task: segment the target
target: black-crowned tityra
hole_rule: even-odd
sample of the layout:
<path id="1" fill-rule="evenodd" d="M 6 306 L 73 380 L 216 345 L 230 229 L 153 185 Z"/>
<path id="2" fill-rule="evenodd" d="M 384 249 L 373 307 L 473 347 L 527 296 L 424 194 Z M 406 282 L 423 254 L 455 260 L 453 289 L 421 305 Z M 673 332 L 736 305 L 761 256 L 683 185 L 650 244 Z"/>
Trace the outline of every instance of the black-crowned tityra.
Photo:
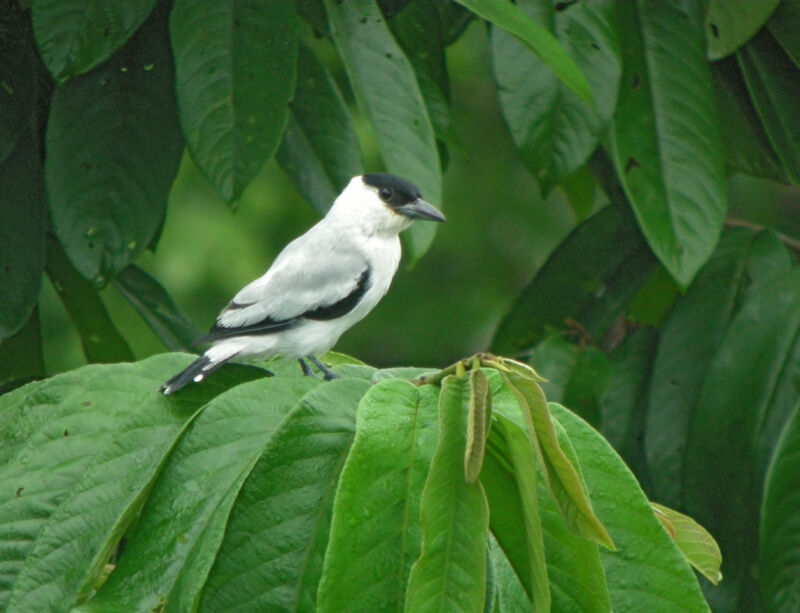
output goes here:
<path id="1" fill-rule="evenodd" d="M 190 382 L 199 382 L 230 360 L 266 359 L 275 356 L 298 358 L 305 374 L 312 374 L 304 358 L 315 364 L 328 380 L 334 376 L 315 356 L 329 351 L 344 332 L 367 315 L 387 292 L 400 260 L 399 233 L 409 227 L 414 219 L 446 221 L 441 212 L 421 198 L 420 190 L 409 181 L 388 174 L 366 174 L 353 178 L 335 201 L 325 217 L 304 234 L 291 242 L 284 248 L 264 275 L 244 287 L 222 311 L 209 333 L 197 342 L 212 344 L 198 359 L 163 385 L 160 390 L 165 394 L 175 393 Z"/>

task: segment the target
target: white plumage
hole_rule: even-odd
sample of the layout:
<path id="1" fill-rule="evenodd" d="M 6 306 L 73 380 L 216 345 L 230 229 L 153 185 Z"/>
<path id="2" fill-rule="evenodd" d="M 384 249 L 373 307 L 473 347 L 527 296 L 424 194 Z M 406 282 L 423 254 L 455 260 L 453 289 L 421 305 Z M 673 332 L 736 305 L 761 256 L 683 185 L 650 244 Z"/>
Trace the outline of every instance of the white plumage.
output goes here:
<path id="1" fill-rule="evenodd" d="M 411 225 L 414 218 L 443 221 L 445 216 L 421 198 L 419 191 L 412 183 L 391 175 L 369 174 L 353 178 L 322 220 L 283 249 L 266 273 L 243 288 L 220 314 L 213 328 L 201 341 L 212 342 L 211 346 L 201 357 L 162 386 L 163 393 L 171 394 L 192 381 L 199 382 L 230 359 L 266 359 L 277 355 L 299 359 L 305 373 L 311 373 L 303 359 L 307 357 L 330 379 L 333 375 L 314 356 L 329 351 L 345 331 L 368 314 L 387 292 L 400 260 L 399 233 Z"/>

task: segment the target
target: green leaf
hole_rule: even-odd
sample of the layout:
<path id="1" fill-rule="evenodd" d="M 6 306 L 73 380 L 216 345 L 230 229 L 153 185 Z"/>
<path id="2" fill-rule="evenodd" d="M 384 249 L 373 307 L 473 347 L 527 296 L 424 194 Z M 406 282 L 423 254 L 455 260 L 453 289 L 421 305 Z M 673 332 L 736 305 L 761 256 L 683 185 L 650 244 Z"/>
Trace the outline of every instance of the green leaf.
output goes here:
<path id="1" fill-rule="evenodd" d="M 712 64 L 712 73 L 720 114 L 727 169 L 729 173 L 741 172 L 786 183 L 786 173 L 771 145 L 749 96 L 743 77 L 734 58 Z"/>
<path id="2" fill-rule="evenodd" d="M 430 611 L 479 611 L 483 609 L 486 585 L 486 550 L 489 525 L 489 509 L 481 482 L 469 484 L 465 482 L 463 462 L 466 446 L 466 423 L 469 404 L 468 378 L 449 376 L 443 380 L 439 400 L 439 439 L 422 495 L 420 520 L 423 532 L 422 553 L 411 569 L 404 611 L 419 613 Z"/>
<path id="3" fill-rule="evenodd" d="M 129 302 L 169 350 L 176 351 L 190 351 L 195 341 L 201 336 L 197 330 L 178 309 L 169 295 L 157 281 L 141 268 L 132 264 L 121 271 L 114 279 L 114 285 Z"/>
<path id="4" fill-rule="evenodd" d="M 800 385 L 794 373 L 800 358 L 800 269 L 796 268 L 762 282 L 750 290 L 732 321 L 711 364 L 699 394 L 686 439 L 683 476 L 684 498 L 683 509 L 709 529 L 718 541 L 722 551 L 724 581 L 708 595 L 712 605 L 721 609 L 754 610 L 758 602 L 758 592 L 751 569 L 758 546 L 758 523 L 764 476 L 772 452 L 785 422 L 796 406 Z"/>
<path id="5" fill-rule="evenodd" d="M 588 346 L 578 350 L 575 365 L 564 388 L 563 402 L 575 408 L 576 412 L 599 430 L 602 421 L 601 410 L 602 399 L 609 387 L 610 365 L 609 360 L 605 353 L 596 347 Z"/>
<path id="6" fill-rule="evenodd" d="M 341 475 L 334 504 L 328 546 L 318 595 L 317 610 L 321 612 L 401 610 L 411 566 L 420 554 L 422 537 L 419 515 L 422 492 L 436 445 L 438 388 L 429 385 L 418 388 L 408 382 L 395 379 L 381 382 L 371 388 L 358 405 L 356 436 Z"/>
<path id="7" fill-rule="evenodd" d="M 4 462 L 0 468 L 0 606 L 5 610 L 68 610 L 102 565 L 146 495 L 148 484 L 182 427 L 197 409 L 225 388 L 258 375 L 258 369 L 241 367 L 225 368 L 210 381 L 175 400 L 157 393 L 158 387 L 173 369 L 186 365 L 188 355 L 162 355 L 137 363 L 86 367 L 28 385 L 0 399 L 0 412 L 3 416 L 2 445 Z"/>
<path id="8" fill-rule="evenodd" d="M 798 586 L 797 579 L 800 568 L 798 553 L 800 549 L 800 533 L 797 510 L 800 506 L 800 491 L 797 487 L 797 476 L 800 472 L 800 412 L 796 407 L 793 416 L 788 420 L 775 449 L 767 475 L 763 501 L 760 529 L 758 572 L 759 586 L 769 611 L 779 611 L 788 613 L 795 608 L 798 600 Z"/>
<path id="9" fill-rule="evenodd" d="M 506 453 L 504 459 L 513 470 L 512 478 L 516 485 L 521 513 L 512 519 L 518 532 L 520 520 L 524 528 L 526 550 L 530 575 L 522 583 L 531 587 L 529 591 L 534 611 L 550 611 L 551 601 L 542 528 L 539 510 L 537 486 L 537 459 L 534 443 L 523 428 L 501 415 L 496 416 L 493 427 L 502 438 Z M 491 473 L 487 473 L 484 483 L 491 478 Z M 492 509 L 490 497 L 490 513 Z M 495 448 L 500 446 L 495 442 Z"/>
<path id="10" fill-rule="evenodd" d="M 789 0 L 779 3 L 771 19 L 767 22 L 767 26 L 770 32 L 797 66 L 800 67 L 800 15 L 800 4 L 795 0 Z"/>
<path id="11" fill-rule="evenodd" d="M 295 2 L 240 2 L 230 0 L 214 3 L 199 3 L 194 0 L 176 0 L 170 19 L 170 34 L 175 57 L 176 88 L 182 128 L 190 152 L 197 165 L 225 200 L 234 203 L 278 147 L 289 116 L 287 104 L 293 96 L 296 78 L 297 42 L 297 18 Z"/>
<path id="12" fill-rule="evenodd" d="M 708 46 L 708 57 L 712 60 L 717 60 L 731 54 L 750 40 L 767 21 L 780 3 L 780 0 L 761 0 L 754 2 L 747 0 L 710 0 L 705 22 L 706 37 Z"/>
<path id="13" fill-rule="evenodd" d="M 18 332 L 0 342 L 0 395 L 5 393 L 35 378 L 41 378 L 45 376 L 45 371 L 43 349 L 38 308 L 35 307 L 28 320 Z"/>
<path id="14" fill-rule="evenodd" d="M 524 0 L 516 4 L 533 21 L 554 34 L 589 81 L 595 105 L 573 93 L 523 42 L 498 27 L 492 30 L 492 62 L 502 112 L 513 139 L 527 167 L 537 179 L 545 196 L 556 185 L 583 165 L 604 135 L 614 112 L 622 69 L 617 29 L 616 3 L 608 0 L 567 4 L 563 10 L 555 10 L 555 1 Z"/>
<path id="15" fill-rule="evenodd" d="M 408 179 L 418 185 L 424 198 L 435 205 L 440 205 L 442 196 L 441 171 L 432 125 L 412 67 L 402 50 L 392 36 L 375 0 L 353 0 L 343 3 L 332 0 L 324 0 L 332 36 L 343 62 L 354 94 L 372 127 L 382 159 L 388 171 Z M 413 226 L 407 234 L 410 260 L 415 262 L 429 248 L 435 233 L 435 223 L 420 223 Z"/>
<path id="16" fill-rule="evenodd" d="M 564 84 L 587 103 L 592 103 L 592 93 L 586 78 L 579 67 L 552 33 L 543 26 L 530 18 L 518 7 L 510 2 L 491 0 L 455 0 L 482 18 L 508 31 L 523 41 Z"/>
<path id="17" fill-rule="evenodd" d="M 4 5 L 0 20 L 0 29 L 3 33 L 3 44 L 0 48 L 0 165 L 13 152 L 22 136 L 30 131 L 37 106 L 37 77 L 39 73 L 39 64 L 34 47 L 29 19 L 17 3 L 8 2 Z"/>
<path id="18" fill-rule="evenodd" d="M 564 177 L 560 182 L 560 186 L 563 190 L 564 194 L 578 224 L 582 223 L 588 218 L 595 206 L 596 194 L 596 181 L 594 176 L 587 165 L 584 165 L 570 175 Z"/>
<path id="19" fill-rule="evenodd" d="M 601 210 L 575 229 L 556 249 L 521 294 L 499 326 L 492 343 L 492 351 L 499 353 L 517 353 L 536 344 L 545 337 L 548 328 L 563 329 L 571 327 L 567 319 L 575 320 L 591 337 L 601 336 L 644 282 L 655 263 L 629 211 L 625 208 L 612 205 Z M 564 283 L 565 277 L 571 280 L 569 284 Z"/>
<path id="20" fill-rule="evenodd" d="M 79 335 L 84 355 L 89 362 L 109 363 L 133 360 L 133 355 L 127 343 L 111 320 L 98 294 L 97 289 L 74 269 L 61 247 L 53 236 L 48 236 L 46 243 L 47 255 L 46 272 Z"/>
<path id="21" fill-rule="evenodd" d="M 51 217 L 56 234 L 75 268 L 86 278 L 101 286 L 145 250 L 160 226 L 165 213 L 167 196 L 179 164 L 182 148 L 175 107 L 172 59 L 166 36 L 166 7 L 160 5 L 127 45 L 102 66 L 59 87 L 54 92 L 47 124 L 45 174 Z"/>
<path id="22" fill-rule="evenodd" d="M 320 385 L 292 410 L 275 433 L 242 487 L 231 512 L 224 538 L 205 585 L 199 603 L 199 611 L 217 611 L 239 607 L 246 610 L 291 611 L 313 611 L 327 541 L 334 496 L 339 475 L 353 440 L 357 405 L 370 386 L 366 381 L 342 378 Z"/>
<path id="23" fill-rule="evenodd" d="M 755 233 L 750 229 L 736 228 L 724 233 L 712 257 L 700 272 L 686 294 L 678 298 L 664 325 L 652 369 L 653 375 L 650 385 L 645 431 L 644 446 L 650 473 L 653 498 L 671 507 L 684 508 L 681 475 L 684 469 L 684 451 L 690 423 L 698 407 L 698 399 L 715 355 L 741 300 L 749 278 L 757 283 L 781 270 L 789 270 L 789 256 L 779 239 L 771 232 Z M 751 348 L 744 351 L 750 356 Z"/>
<path id="24" fill-rule="evenodd" d="M 134 527 L 126 536 L 126 548 L 109 579 L 83 609 L 93 611 L 150 611 L 166 600 L 166 610 L 191 610 L 199 594 L 223 537 L 230 511 L 243 483 L 284 417 L 304 394 L 322 383 L 312 378 L 293 379 L 270 377 L 237 386 L 214 398 L 190 426 L 167 460 Z"/>
<path id="25" fill-rule="evenodd" d="M 710 255 L 717 241 L 727 210 L 727 200 L 722 143 L 709 65 L 705 55 L 702 2 L 684 4 L 638 0 L 621 4 L 621 44 L 625 54 L 624 71 L 618 104 L 610 135 L 612 156 L 619 177 L 650 247 L 679 284 L 686 287 Z"/>
<path id="26" fill-rule="evenodd" d="M 760 117 L 767 134 L 788 175 L 794 183 L 800 183 L 800 117 L 796 111 L 796 105 L 800 92 L 800 69 L 788 56 L 768 31 L 764 30 L 738 52 L 737 58 L 755 107 Z"/>
<path id="27" fill-rule="evenodd" d="M 578 417 L 559 405 L 551 402 L 550 409 L 574 448 L 594 507 L 618 548 L 614 552 L 601 550 L 600 555 L 605 571 L 611 603 L 610 609 L 616 611 L 709 611 L 691 568 L 654 515 L 649 502 L 629 470 L 603 437 Z"/>
<path id="28" fill-rule="evenodd" d="M 661 521 L 668 533 L 688 562 L 716 586 L 722 578 L 720 570 L 722 558 L 718 545 L 708 531 L 691 518 L 670 508 L 655 503 L 651 503 L 657 518 Z"/>
<path id="29" fill-rule="evenodd" d="M 156 0 L 142 0 L 135 2 L 99 3 L 88 0 L 33 0 L 32 5 L 33 26 L 40 55 L 55 79 L 62 82 L 70 78 L 90 70 L 110 57 L 124 44 L 146 19 L 156 4 Z"/>
<path id="30" fill-rule="evenodd" d="M 579 474 L 564 452 L 559 443 L 548 406 L 540 387 L 535 382 L 511 372 L 505 378 L 510 389 L 515 395 L 520 406 L 520 410 L 529 430 L 540 450 L 547 484 L 566 521 L 577 534 L 613 550 L 615 546 L 606 529 L 595 514 Z"/>
<path id="31" fill-rule="evenodd" d="M 533 606 L 507 557 L 495 538 L 490 534 L 489 542 L 490 546 L 490 574 L 494 580 L 494 586 L 496 595 L 494 607 L 489 610 L 495 613 L 511 613 L 515 611 L 530 611 Z"/>
<path id="32" fill-rule="evenodd" d="M 483 370 L 476 368 L 469 372 L 469 403 L 467 423 L 467 441 L 464 459 L 465 477 L 466 483 L 473 483 L 477 481 L 480 475 L 485 453 L 486 442 L 491 424 L 491 398 L 488 380 Z"/>
<path id="33" fill-rule="evenodd" d="M 38 298 L 44 264 L 45 238 L 45 206 L 43 178 L 38 147 L 32 129 L 28 131 L 17 140 L 16 148 L 0 164 L 0 340 L 8 338 L 20 330 L 31 315 Z"/>
<path id="34" fill-rule="evenodd" d="M 276 159 L 300 192 L 320 214 L 325 214 L 351 177 L 364 173 L 360 147 L 354 125 L 338 87 L 323 65 L 306 45 L 300 45 L 297 66 L 297 85 L 294 99 L 289 104 L 291 114 Z"/>

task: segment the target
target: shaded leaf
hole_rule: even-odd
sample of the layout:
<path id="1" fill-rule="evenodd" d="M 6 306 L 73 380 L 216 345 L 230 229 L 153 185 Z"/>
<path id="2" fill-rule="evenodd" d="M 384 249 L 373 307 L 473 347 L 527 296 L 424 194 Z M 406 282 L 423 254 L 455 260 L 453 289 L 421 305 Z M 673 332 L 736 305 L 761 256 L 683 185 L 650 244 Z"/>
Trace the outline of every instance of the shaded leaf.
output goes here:
<path id="1" fill-rule="evenodd" d="M 532 605 L 515 572 L 508 559 L 494 536 L 490 534 L 489 540 L 490 548 L 490 575 L 493 579 L 495 598 L 494 606 L 489 610 L 495 613 L 510 613 L 516 611 L 528 611 L 532 610 Z"/>
<path id="2" fill-rule="evenodd" d="M 110 318 L 98 294 L 97 289 L 74 269 L 63 250 L 54 237 L 48 236 L 46 243 L 47 255 L 46 270 L 48 277 L 79 335 L 84 355 L 89 362 L 109 363 L 133 360 L 133 354 L 130 348 Z"/>
<path id="3" fill-rule="evenodd" d="M 722 552 L 724 581 L 708 594 L 711 605 L 721 609 L 754 610 L 758 605 L 758 591 L 750 569 L 757 547 L 759 513 L 764 475 L 772 452 L 785 422 L 795 407 L 800 391 L 800 383 L 794 373 L 800 357 L 800 269 L 795 268 L 752 287 L 730 324 L 704 381 L 690 422 L 684 455 L 684 510 L 709 529 L 718 541 Z"/>
<path id="4" fill-rule="evenodd" d="M 167 196 L 178 167 L 183 146 L 178 126 L 175 107 L 172 58 L 167 41 L 166 6 L 159 6 L 129 43 L 102 66 L 57 88 L 53 95 L 47 127 L 45 172 L 50 214 L 56 234 L 75 268 L 86 278 L 101 286 L 145 250 L 160 226 L 165 213 Z"/>
<path id="5" fill-rule="evenodd" d="M 384 381 L 372 387 L 363 397 L 358 407 L 356 436 L 341 475 L 334 504 L 329 539 L 316 608 L 320 612 L 402 610 L 409 572 L 421 549 L 422 531 L 419 521 L 420 500 L 437 439 L 437 388 L 430 386 L 417 387 L 405 381 L 395 379 Z"/>
<path id="6" fill-rule="evenodd" d="M 492 29 L 492 63 L 502 111 L 512 137 L 527 167 L 537 179 L 544 194 L 584 164 L 604 134 L 614 113 L 622 68 L 617 34 L 616 3 L 607 0 L 567 4 L 563 10 L 554 10 L 555 1 L 525 0 L 516 4 L 530 18 L 554 34 L 586 77 L 591 88 L 594 105 L 574 93 L 522 42 L 506 31 L 499 28 Z"/>
<path id="7" fill-rule="evenodd" d="M 796 105 L 800 92 L 800 69 L 788 56 L 768 31 L 764 30 L 738 52 L 737 59 L 743 73 L 755 107 L 771 142 L 788 175 L 794 183 L 800 183 L 800 116 L 796 111 Z"/>
<path id="8" fill-rule="evenodd" d="M 693 519 L 672 509 L 655 503 L 651 503 L 657 517 L 662 523 L 680 551 L 686 558 L 688 562 L 715 585 L 722 579 L 720 568 L 722 561 L 721 553 L 717 544 L 709 533 Z"/>
<path id="9" fill-rule="evenodd" d="M 705 55 L 703 24 L 704 17 L 702 3 L 675 3 L 639 1 L 621 3 L 621 43 L 625 57 L 620 97 L 610 135 L 612 155 L 616 169 L 640 226 L 652 250 L 679 284 L 686 287 L 713 251 L 727 211 L 727 200 L 722 143 L 709 65 Z"/>
<path id="10" fill-rule="evenodd" d="M 360 147 L 355 127 L 339 90 L 323 65 L 305 45 L 300 45 L 297 66 L 297 85 L 294 98 L 290 103 L 291 114 L 276 159 L 300 192 L 320 214 L 326 213 L 335 199 L 352 177 L 364 173 Z"/>
<path id="11" fill-rule="evenodd" d="M 195 162 L 223 198 L 229 202 L 235 201 L 278 147 L 289 116 L 288 103 L 294 92 L 296 77 L 297 43 L 297 17 L 295 3 L 227 0 L 216 3 L 199 3 L 194 0 L 176 0 L 170 19 L 170 34 L 175 57 L 176 88 L 181 124 L 188 148 Z"/>
<path id="12" fill-rule="evenodd" d="M 17 139 L 15 148 L 0 164 L 0 340 L 8 338 L 20 330 L 31 315 L 38 299 L 45 257 L 45 207 L 43 178 L 38 148 L 32 129 Z"/>
<path id="13" fill-rule="evenodd" d="M 388 171 L 412 181 L 419 187 L 424 198 L 438 207 L 441 203 L 441 170 L 431 121 L 410 62 L 392 36 L 375 0 L 353 0 L 342 4 L 333 0 L 324 0 L 332 36 L 344 64 L 354 95 L 374 130 L 382 159 Z M 406 234 L 411 261 L 415 261 L 429 248 L 435 233 L 435 224 L 414 224 Z"/>
<path id="14" fill-rule="evenodd" d="M 121 271 L 114 279 L 114 285 L 131 304 L 167 348 L 173 351 L 190 351 L 200 334 L 197 330 L 178 309 L 169 295 L 157 281 L 141 268 L 132 264 Z"/>
<path id="15" fill-rule="evenodd" d="M 531 347 L 544 338 L 548 327 L 562 330 L 569 327 L 568 319 L 575 320 L 592 338 L 601 335 L 623 308 L 626 298 L 630 299 L 645 280 L 648 268 L 652 266 L 653 260 L 628 209 L 612 205 L 601 210 L 572 231 L 550 256 L 516 301 L 507 315 L 502 319 L 492 342 L 492 350 L 498 353 L 515 353 Z M 571 279 L 570 283 L 564 283 L 565 278 Z M 610 291 L 610 285 L 618 291 Z"/>
<path id="16" fill-rule="evenodd" d="M 466 447 L 466 422 L 469 399 L 467 378 L 450 376 L 443 381 L 439 399 L 439 433 L 438 442 L 422 495 L 420 519 L 423 533 L 422 553 L 411 569 L 406 596 L 405 610 L 420 613 L 428 611 L 478 611 L 483 609 L 486 585 L 486 550 L 489 525 L 489 509 L 483 488 L 480 483 L 467 484 L 464 478 L 463 460 Z"/>
<path id="17" fill-rule="evenodd" d="M 258 376 L 261 370 L 242 366 L 224 368 L 211 380 L 178 397 L 167 398 L 156 391 L 170 371 L 188 363 L 188 355 L 161 355 L 134 364 L 92 365 L 25 386 L 0 399 L 3 427 L 0 435 L 3 462 L 0 468 L 0 605 L 5 610 L 69 610 L 80 593 L 94 577 L 143 500 L 149 480 L 180 429 L 199 407 L 228 387 Z"/>
<path id="18" fill-rule="evenodd" d="M 0 342 L 0 395 L 5 393 L 33 379 L 44 377 L 45 371 L 43 349 L 38 308 L 35 307 L 26 323 L 13 335 Z"/>
<path id="19" fill-rule="evenodd" d="M 779 3 L 771 19 L 767 22 L 767 26 L 770 32 L 797 66 L 800 67 L 800 37 L 798 34 L 800 31 L 800 4 L 795 0 L 789 0 Z"/>
<path id="20" fill-rule="evenodd" d="M 229 513 L 243 482 L 284 417 L 304 394 L 322 383 L 312 378 L 292 379 L 270 377 L 237 386 L 213 399 L 180 439 L 164 465 L 142 511 L 140 519 L 127 535 L 125 550 L 111 576 L 83 609 L 89 611 L 149 611 L 166 602 L 165 610 L 187 611 L 194 605 L 222 540 Z"/>
<path id="21" fill-rule="evenodd" d="M 576 453 L 594 508 L 619 549 L 615 551 L 600 550 L 600 556 L 605 572 L 612 611 L 709 611 L 691 568 L 654 515 L 649 503 L 635 479 L 623 462 L 601 435 L 576 416 L 559 405 L 551 402 L 550 409 L 560 426 L 560 436 L 567 436 Z"/>
<path id="22" fill-rule="evenodd" d="M 127 41 L 153 10 L 157 0 L 141 0 L 136 2 L 100 3 L 89 0 L 33 0 L 32 5 L 33 26 L 39 51 L 44 62 L 57 81 L 62 81 L 88 71 L 110 57 Z"/>
<path id="23" fill-rule="evenodd" d="M 683 508 L 684 502 L 680 477 L 684 467 L 684 451 L 690 423 L 697 408 L 701 390 L 715 355 L 741 300 L 749 278 L 757 284 L 781 270 L 789 270 L 789 254 L 775 235 L 769 232 L 757 234 L 748 229 L 738 228 L 725 231 L 713 255 L 684 296 L 678 298 L 664 325 L 652 369 L 646 420 L 644 446 L 650 474 L 653 498 L 671 507 Z"/>
<path id="24" fill-rule="evenodd" d="M 510 32 L 523 41 L 566 86 L 586 102 L 592 103 L 592 92 L 585 76 L 579 67 L 556 38 L 548 29 L 530 18 L 517 6 L 509 2 L 498 2 L 490 0 L 455 0 L 482 18 Z"/>
<path id="25" fill-rule="evenodd" d="M 779 611 L 788 613 L 795 608 L 799 598 L 797 578 L 800 571 L 798 551 L 800 553 L 800 527 L 797 510 L 800 506 L 800 491 L 797 487 L 797 476 L 800 472 L 800 412 L 795 408 L 793 416 L 788 420 L 775 449 L 766 478 L 760 527 L 759 557 L 758 564 L 759 571 L 758 578 L 759 586 L 769 611 Z"/>
<path id="26" fill-rule="evenodd" d="M 199 603 L 199 611 L 215 611 L 232 609 L 282 611 L 313 611 L 327 541 L 334 496 L 339 474 L 353 440 L 357 405 L 370 385 L 365 381 L 342 378 L 320 385 L 292 410 L 275 433 L 243 485 L 231 512 L 224 538 L 205 585 Z"/>
<path id="27" fill-rule="evenodd" d="M 708 57 L 712 60 L 717 60 L 731 54 L 753 37 L 769 18 L 780 3 L 780 0 L 761 0 L 757 3 L 746 0 L 710 0 L 705 23 L 708 48 Z"/>

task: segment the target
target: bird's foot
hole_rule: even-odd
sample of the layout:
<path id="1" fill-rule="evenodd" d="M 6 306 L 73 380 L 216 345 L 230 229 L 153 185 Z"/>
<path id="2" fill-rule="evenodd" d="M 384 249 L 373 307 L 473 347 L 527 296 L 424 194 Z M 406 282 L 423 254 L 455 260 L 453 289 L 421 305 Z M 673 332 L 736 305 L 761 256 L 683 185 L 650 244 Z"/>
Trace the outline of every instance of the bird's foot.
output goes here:
<path id="1" fill-rule="evenodd" d="M 313 355 L 307 358 L 323 373 L 323 377 L 325 381 L 329 381 L 341 377 L 334 373 L 324 364 Z"/>

